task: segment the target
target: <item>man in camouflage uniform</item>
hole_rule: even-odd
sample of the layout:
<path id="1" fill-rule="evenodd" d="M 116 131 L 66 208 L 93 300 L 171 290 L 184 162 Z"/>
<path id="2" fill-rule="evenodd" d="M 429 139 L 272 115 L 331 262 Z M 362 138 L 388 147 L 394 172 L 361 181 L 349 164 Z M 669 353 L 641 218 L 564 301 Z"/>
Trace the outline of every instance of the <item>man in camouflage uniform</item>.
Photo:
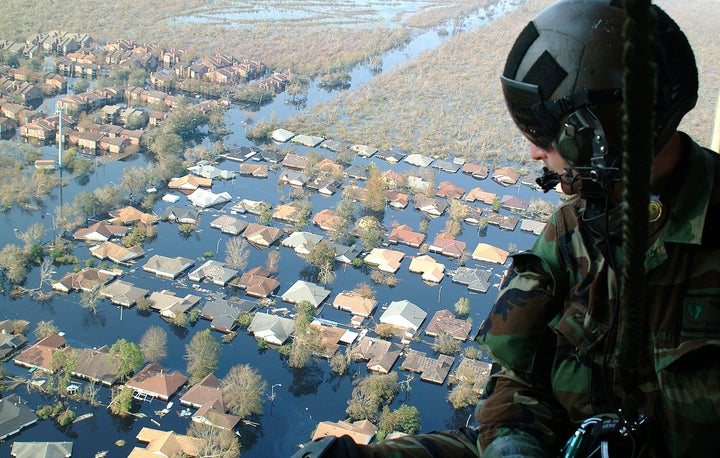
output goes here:
<path id="1" fill-rule="evenodd" d="M 546 162 L 547 188 L 559 181 L 564 192 L 580 195 L 557 210 L 529 253 L 516 255 L 491 314 L 482 325 L 477 340 L 502 368 L 491 380 L 488 396 L 478 409 L 479 444 L 484 456 L 554 456 L 585 418 L 600 416 L 617 417 L 623 400 L 629 395 L 616 371 L 619 335 L 620 220 L 621 100 L 612 90 L 622 87 L 622 42 L 618 40 L 626 16 L 621 3 L 607 0 L 568 0 L 551 5 L 523 30 L 508 57 L 502 79 L 505 98 L 514 121 L 531 143 L 531 158 Z M 683 33 L 663 11 L 656 7 L 657 89 L 655 113 L 655 147 L 650 186 L 653 196 L 646 257 L 647 348 L 637 348 L 637 388 L 641 391 L 636 408 L 646 417 L 647 437 L 611 441 L 617 456 L 627 456 L 634 444 L 636 454 L 649 444 L 648 456 L 720 456 L 720 240 L 715 234 L 720 232 L 720 156 L 695 144 L 688 136 L 676 131 L 678 123 L 697 101 L 697 73 L 693 53 Z"/>
<path id="2" fill-rule="evenodd" d="M 538 182 L 547 190 L 559 183 L 565 193 L 578 195 L 556 211 L 530 252 L 515 255 L 492 312 L 482 325 L 476 341 L 494 358 L 496 369 L 477 411 L 479 430 L 467 429 L 411 436 L 361 447 L 344 436 L 325 449 L 326 456 L 509 457 L 555 457 L 586 418 L 621 419 L 620 405 L 628 393 L 616 374 L 619 332 L 619 292 L 621 188 L 620 175 L 622 79 L 621 34 L 626 12 L 617 0 L 563 0 L 546 9 L 521 32 L 509 56 L 501 79 L 506 102 L 515 123 L 531 143 L 531 158 L 545 162 L 547 174 Z M 663 11 L 657 8 L 657 83 L 655 144 L 651 186 L 653 197 L 646 258 L 647 347 L 637 349 L 638 410 L 646 419 L 647 436 L 616 431 L 606 438 L 612 456 L 650 456 L 699 457 L 720 456 L 720 164 L 720 156 L 695 144 L 688 136 L 675 130 L 683 116 L 696 104 L 698 84 L 693 53 L 683 33 Z M 563 456 L 588 456 L 588 450 L 580 448 Z"/>

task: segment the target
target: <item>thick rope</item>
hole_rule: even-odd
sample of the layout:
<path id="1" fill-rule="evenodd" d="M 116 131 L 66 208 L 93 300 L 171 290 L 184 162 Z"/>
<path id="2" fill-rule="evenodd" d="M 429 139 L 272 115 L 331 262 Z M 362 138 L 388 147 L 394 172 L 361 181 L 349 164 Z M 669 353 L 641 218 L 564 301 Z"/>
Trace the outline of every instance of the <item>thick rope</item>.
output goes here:
<path id="1" fill-rule="evenodd" d="M 648 233 L 648 208 L 650 192 L 650 170 L 654 148 L 654 108 L 656 77 L 654 58 L 655 41 L 654 36 L 656 17 L 649 0 L 625 0 L 627 16 L 624 26 L 625 45 L 623 55 L 624 72 L 623 147 L 622 165 L 624 189 L 624 201 L 621 288 L 620 299 L 620 339 L 618 355 L 618 375 L 626 393 L 622 403 L 623 415 L 628 420 L 636 420 L 638 409 L 643 402 L 638 385 L 638 363 L 639 355 L 647 355 L 647 313 L 644 295 L 646 284 L 644 265 Z"/>

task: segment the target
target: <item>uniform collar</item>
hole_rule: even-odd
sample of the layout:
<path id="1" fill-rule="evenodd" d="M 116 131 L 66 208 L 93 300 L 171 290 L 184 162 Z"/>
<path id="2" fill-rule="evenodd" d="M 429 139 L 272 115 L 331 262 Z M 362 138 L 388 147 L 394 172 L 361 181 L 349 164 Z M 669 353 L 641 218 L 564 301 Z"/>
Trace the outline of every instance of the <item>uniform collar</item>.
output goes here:
<path id="1" fill-rule="evenodd" d="M 664 204 L 669 204 L 669 214 L 664 228 L 659 238 L 662 242 L 671 243 L 698 244 L 702 243 L 702 236 L 714 178 L 714 166 L 706 153 L 685 134 L 681 132 L 682 138 L 683 158 L 685 165 L 682 171 L 675 176 L 670 184 L 672 192 L 662 198 Z"/>

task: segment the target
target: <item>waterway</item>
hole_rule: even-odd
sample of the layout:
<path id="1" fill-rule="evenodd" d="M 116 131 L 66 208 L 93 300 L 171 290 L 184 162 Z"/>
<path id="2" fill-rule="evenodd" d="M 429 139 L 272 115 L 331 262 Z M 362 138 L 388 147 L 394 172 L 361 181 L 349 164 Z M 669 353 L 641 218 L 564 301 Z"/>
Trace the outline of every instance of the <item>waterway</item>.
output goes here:
<path id="1" fill-rule="evenodd" d="M 263 415 L 252 419 L 259 426 L 241 426 L 239 431 L 243 457 L 289 456 L 302 443 L 307 441 L 318 422 L 344 420 L 346 404 L 355 382 L 368 373 L 364 363 L 352 363 L 348 374 L 340 376 L 331 371 L 327 362 L 319 361 L 304 369 L 291 369 L 276 350 L 260 350 L 252 337 L 242 330 L 231 343 L 222 345 L 222 355 L 216 374 L 221 379 L 234 364 L 249 364 L 256 368 L 270 387 L 274 385 L 274 401 L 270 402 L 269 387 Z M 7 319 L 24 319 L 32 322 L 30 331 L 39 320 L 52 321 L 65 333 L 70 345 L 78 347 L 98 347 L 123 338 L 137 343 L 149 325 L 161 326 L 168 331 L 168 355 L 161 363 L 171 370 L 187 371 L 184 356 L 185 346 L 196 332 L 209 328 L 208 322 L 201 320 L 185 329 L 166 324 L 157 314 L 121 309 L 104 300 L 95 315 L 80 307 L 80 294 L 56 295 L 47 302 L 37 302 L 25 297 L 13 300 L 5 290 L 0 297 L 0 317 Z M 191 420 L 179 416 L 180 404 L 175 396 L 175 406 L 169 414 L 161 417 L 155 415 L 165 404 L 157 401 L 137 404 L 136 410 L 147 417 L 122 419 L 110 416 L 104 406 L 93 408 L 81 403 L 71 404 L 77 415 L 93 413 L 92 417 L 66 428 L 60 428 L 51 421 L 42 421 L 0 443 L 0 455 L 8 455 L 13 441 L 74 441 L 73 456 L 92 456 L 101 451 L 108 451 L 107 456 L 127 456 L 137 443 L 135 437 L 143 426 L 185 433 Z M 222 208 L 203 211 L 197 231 L 187 238 L 181 236 L 176 225 L 160 221 L 157 237 L 145 244 L 146 255 L 135 268 L 127 271 L 124 279 L 153 291 L 168 289 L 178 294 L 197 293 L 187 279 L 175 282 L 154 277 L 139 268 L 153 254 L 194 258 L 198 267 L 203 253 L 214 252 L 221 261 L 228 236 L 210 227 L 210 222 L 221 214 L 229 214 L 229 204 Z M 407 256 L 397 274 L 400 281 L 395 287 L 373 285 L 380 305 L 405 298 L 424 309 L 430 318 L 438 309 L 451 308 L 460 297 L 469 297 L 472 308 L 472 336 L 491 307 L 497 289 L 493 286 L 487 294 L 471 294 L 464 286 L 454 283 L 447 276 L 440 285 L 430 286 L 408 270 L 409 257 L 417 255 L 417 250 L 400 245 L 392 248 L 403 251 Z M 49 234 L 53 229 L 52 218 L 54 206 L 62 200 L 71 201 L 77 193 L 120 180 L 124 167 L 146 165 L 145 156 L 138 154 L 116 163 L 99 163 L 96 172 L 83 180 L 71 180 L 60 195 L 57 191 L 40 210 L 30 211 L 14 209 L 0 215 L 0 244 L 20 243 L 14 236 L 14 229 L 22 231 L 34 222 L 43 221 Z M 473 409 L 454 411 L 446 400 L 449 387 L 422 382 L 417 374 L 406 391 L 401 391 L 392 405 L 393 410 L 403 403 L 417 406 L 421 412 L 422 432 L 463 426 Z M 276 201 L 290 193 L 289 187 L 277 187 L 278 171 L 272 171 L 267 179 L 240 178 L 230 181 L 213 183 L 213 193 L 228 191 L 235 202 L 241 199 Z M 248 268 L 264 265 L 270 250 L 278 250 L 280 257 L 279 296 L 298 279 L 315 281 L 315 271 L 289 248 L 272 248 L 263 250 L 252 248 Z M 521 231 L 503 231 L 493 225 L 481 233 L 475 227 L 465 225 L 460 237 L 471 250 L 481 241 L 506 249 L 512 244 L 519 250 L 530 248 L 535 236 Z M 479 181 L 465 175 L 437 171 L 437 182 L 449 181 L 468 190 L 478 187 L 501 196 L 513 194 L 527 200 L 538 198 L 557 200 L 557 194 L 545 195 L 521 185 L 505 188 L 488 179 Z M 304 108 L 295 106 L 282 94 L 272 103 L 252 114 L 253 119 L 285 119 L 336 94 L 311 85 Z M 383 72 L 391 71 L 394 67 L 441 43 L 445 36 L 429 30 L 401 49 L 383 55 Z M 331 290 L 328 303 L 340 292 L 370 281 L 368 270 L 339 266 L 335 283 L 325 286 Z M 389 228 L 395 222 L 417 228 L 424 216 L 410 207 L 400 211 L 386 209 L 383 224 Z M 242 109 L 229 109 L 227 115 L 228 127 L 233 133 L 227 144 L 249 145 L 242 128 L 246 115 Z M 372 161 L 381 168 L 401 172 L 413 168 L 403 162 L 393 165 L 380 160 L 355 157 L 352 164 L 363 166 Z M 352 91 L 374 77 L 370 69 L 360 66 L 352 70 Z M 335 206 L 340 196 L 325 197 L 315 194 L 310 197 L 314 212 Z M 36 392 L 21 388 L 15 391 L 33 407 L 49 402 Z M 492 282 L 496 284 L 506 267 L 467 260 L 467 266 L 493 270 Z M 349 316 L 324 305 L 321 317 L 344 324 L 349 323 Z M 444 228 L 445 218 L 429 220 L 427 232 L 429 242 Z M 242 292 L 208 285 L 202 285 L 213 293 L 242 296 Z M 73 252 L 81 259 L 89 259 L 88 246 L 80 242 Z M 35 268 L 28 277 L 26 287 L 39 285 L 39 274 Z M 480 14 L 465 23 L 468 28 L 481 24 L 489 16 Z M 429 345 L 413 341 L 411 348 L 433 355 Z M 21 376 L 26 372 L 9 362 L 2 369 Z M 158 200 L 153 212 L 160 216 L 170 204 Z M 459 262 L 436 256 L 450 270 L 459 266 Z M 58 267 L 54 277 L 58 279 L 73 267 Z M 302 154 L 310 149 L 297 145 L 283 145 Z M 108 390 L 101 390 L 100 398 L 106 405 L 110 395 Z M 512 7 L 515 2 L 503 2 L 498 14 Z M 219 167 L 236 170 L 237 164 L 224 162 Z M 314 148 L 329 158 L 335 153 Z M 177 205 L 190 206 L 184 196 Z M 402 381 L 409 373 L 399 370 L 399 377 Z M 124 446 L 113 445 L 118 440 L 124 440 Z M 402 362 L 402 356 L 395 365 L 396 371 Z"/>

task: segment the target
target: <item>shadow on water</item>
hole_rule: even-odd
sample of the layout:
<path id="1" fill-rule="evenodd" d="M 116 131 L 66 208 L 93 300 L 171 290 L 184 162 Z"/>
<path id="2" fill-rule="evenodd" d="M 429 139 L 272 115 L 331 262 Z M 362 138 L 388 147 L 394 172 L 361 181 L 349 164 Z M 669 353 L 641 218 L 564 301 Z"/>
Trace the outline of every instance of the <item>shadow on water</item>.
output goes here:
<path id="1" fill-rule="evenodd" d="M 118 432 L 129 432 L 133 430 L 134 425 L 136 418 L 130 415 L 123 417 L 112 415 L 110 417 L 113 425 Z M 132 406 L 135 407 L 135 405 Z"/>
<path id="2" fill-rule="evenodd" d="M 94 312 L 88 310 L 83 316 L 82 321 L 82 325 L 84 329 L 93 328 L 105 328 L 107 323 L 107 319 L 102 311 Z"/>
<path id="3" fill-rule="evenodd" d="M 474 414 L 475 406 L 468 406 L 464 408 L 458 409 L 453 411 L 453 415 L 446 420 L 445 425 L 448 429 L 456 428 L 460 425 L 464 425 L 468 422 L 468 426 L 477 426 L 477 422 L 475 419 Z"/>
<path id="4" fill-rule="evenodd" d="M 255 426 L 244 424 L 240 424 L 242 425 L 236 429 L 239 435 L 241 446 L 241 455 L 243 450 L 249 450 L 257 443 L 260 438 L 264 437 L 264 432 L 261 424 Z"/>
<path id="5" fill-rule="evenodd" d="M 323 371 L 317 365 L 314 365 L 303 368 L 288 368 L 292 375 L 292 379 L 288 391 L 297 397 L 317 393 L 319 387 L 323 380 Z"/>
<path id="6" fill-rule="evenodd" d="M 186 338 L 190 330 L 186 327 L 184 327 L 173 325 L 174 326 L 170 326 L 170 328 L 175 335 L 180 339 L 182 340 Z"/>
<path id="7" fill-rule="evenodd" d="M 89 174 L 83 174 L 78 176 L 74 179 L 75 183 L 79 185 L 80 186 L 84 186 L 88 184 L 91 180 L 91 175 Z"/>
<path id="8" fill-rule="evenodd" d="M 316 282 L 318 278 L 319 270 L 316 266 L 308 265 L 303 267 L 298 274 L 299 279 L 309 282 Z"/>

